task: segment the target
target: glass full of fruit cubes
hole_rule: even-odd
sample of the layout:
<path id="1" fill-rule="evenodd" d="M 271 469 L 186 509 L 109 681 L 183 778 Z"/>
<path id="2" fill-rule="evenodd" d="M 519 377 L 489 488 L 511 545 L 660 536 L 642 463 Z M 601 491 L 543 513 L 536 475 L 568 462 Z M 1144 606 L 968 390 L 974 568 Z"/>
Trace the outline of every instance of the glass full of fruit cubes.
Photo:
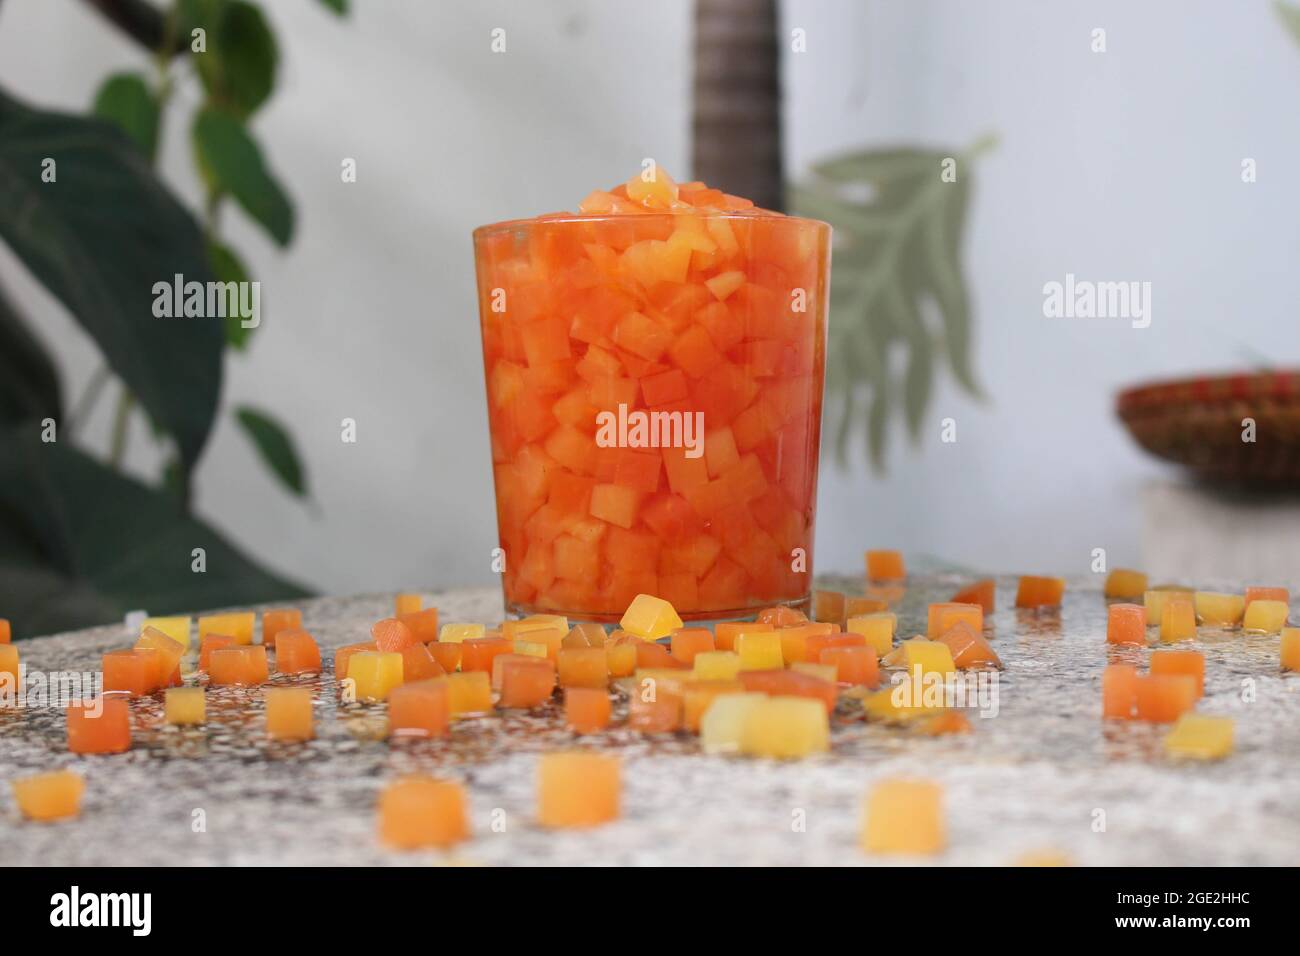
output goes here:
<path id="1" fill-rule="evenodd" d="M 653 167 L 612 190 L 592 192 L 577 210 L 481 227 L 474 236 L 504 595 L 510 613 L 560 612 L 581 620 L 616 621 L 638 593 L 664 597 L 688 620 L 737 618 L 780 603 L 804 609 L 809 601 L 825 352 L 830 226 L 769 211 L 700 183 L 678 184 Z"/>

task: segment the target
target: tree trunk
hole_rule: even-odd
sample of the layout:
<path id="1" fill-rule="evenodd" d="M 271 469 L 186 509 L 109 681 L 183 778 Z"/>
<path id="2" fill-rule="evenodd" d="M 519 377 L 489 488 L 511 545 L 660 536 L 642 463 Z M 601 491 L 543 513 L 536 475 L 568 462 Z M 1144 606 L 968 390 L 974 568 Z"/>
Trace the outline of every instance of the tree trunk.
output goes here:
<path id="1" fill-rule="evenodd" d="M 730 193 L 752 199 L 758 206 L 783 212 L 784 200 L 779 71 L 779 49 L 776 0 L 696 0 L 695 15 L 693 159 L 694 177 Z"/>

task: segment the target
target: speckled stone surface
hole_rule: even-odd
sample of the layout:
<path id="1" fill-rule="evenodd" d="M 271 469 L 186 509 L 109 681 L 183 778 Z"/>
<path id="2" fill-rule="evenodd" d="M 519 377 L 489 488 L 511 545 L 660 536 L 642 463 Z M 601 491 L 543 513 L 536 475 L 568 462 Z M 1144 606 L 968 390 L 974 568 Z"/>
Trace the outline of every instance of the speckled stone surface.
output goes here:
<path id="1" fill-rule="evenodd" d="M 208 725 L 184 730 L 163 725 L 161 698 L 133 702 L 134 747 L 125 755 L 80 757 L 67 753 L 61 709 L 0 710 L 0 780 L 60 767 L 77 769 L 88 782 L 82 816 L 74 821 L 38 825 L 21 821 L 6 784 L 0 792 L 0 864 L 99 865 L 362 864 L 871 864 L 912 861 L 868 857 L 857 847 L 863 797 L 874 780 L 900 775 L 928 777 L 943 784 L 950 846 L 934 863 L 999 865 L 1035 851 L 1054 850 L 1081 864 L 1300 864 L 1300 675 L 1279 672 L 1278 638 L 1204 629 L 1191 645 L 1207 654 L 1206 694 L 1198 710 L 1236 718 L 1237 752 L 1219 764 L 1177 763 L 1164 756 L 1159 742 L 1167 727 L 1099 720 L 1100 670 L 1109 657 L 1146 664 L 1147 649 L 1107 650 L 1104 603 L 1095 581 L 1073 582 L 1061 611 L 1035 614 L 1013 609 L 1014 581 L 1002 579 L 988 630 L 1003 661 L 996 716 L 982 719 L 971 709 L 971 734 L 931 738 L 900 728 L 863 722 L 853 704 L 842 704 L 834 718 L 831 754 L 791 763 L 702 755 L 693 737 L 643 737 L 622 729 L 580 740 L 562 728 L 556 710 L 465 720 L 444 741 L 386 741 L 384 705 L 337 704 L 332 676 L 272 679 L 314 689 L 318 738 L 307 744 L 269 743 L 263 735 L 261 691 L 220 687 L 209 691 Z M 576 746 L 619 753 L 623 762 L 623 817 L 615 823 L 587 832 L 546 832 L 533 823 L 535 763 L 543 750 Z M 469 787 L 473 838 L 452 852 L 389 852 L 376 841 L 375 798 L 386 781 L 411 770 L 461 778 Z M 391 613 L 391 595 L 316 600 L 302 605 L 305 623 L 331 660 L 334 647 L 367 639 L 368 623 Z M 19 645 L 27 670 L 94 670 L 103 651 L 129 643 L 123 626 L 38 638 Z M 962 579 L 932 576 L 911 582 L 897 607 L 903 636 L 924 629 L 925 604 L 948 598 Z M 445 620 L 498 620 L 502 610 L 498 591 L 426 594 Z"/>

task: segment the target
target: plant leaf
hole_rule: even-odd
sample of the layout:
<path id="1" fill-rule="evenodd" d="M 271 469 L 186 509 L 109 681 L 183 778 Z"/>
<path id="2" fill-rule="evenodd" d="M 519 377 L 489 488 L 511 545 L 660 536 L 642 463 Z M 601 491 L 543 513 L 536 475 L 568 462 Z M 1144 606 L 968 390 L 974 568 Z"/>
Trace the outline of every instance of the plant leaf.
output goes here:
<path id="1" fill-rule="evenodd" d="M 0 422 L 37 421 L 47 417 L 60 421 L 62 417 L 60 382 L 55 365 L 43 346 L 27 327 L 4 292 L 0 288 Z"/>
<path id="2" fill-rule="evenodd" d="M 26 636 L 113 622 L 135 607 L 163 614 L 302 597 L 302 588 L 260 567 L 216 531 L 181 511 L 166 491 L 149 488 L 101 464 L 63 441 L 43 444 L 36 426 L 0 429 L 0 590 L 15 631 Z M 191 570 L 195 547 L 205 550 L 206 570 L 200 574 Z"/>
<path id="3" fill-rule="evenodd" d="M 292 204 L 276 179 L 265 166 L 260 150 L 245 128 L 233 115 L 209 106 L 198 113 L 192 131 L 200 172 L 214 191 L 230 193 L 251 217 L 260 224 L 280 246 L 287 246 L 293 237 L 294 213 Z"/>
<path id="4" fill-rule="evenodd" d="M 1295 41 L 1300 44 L 1300 8 L 1279 0 L 1275 0 L 1275 8 Z"/>
<path id="5" fill-rule="evenodd" d="M 247 119 L 269 98 L 274 88 L 279 56 L 275 37 L 258 6 L 243 0 L 231 0 L 208 9 L 205 19 L 208 32 L 207 52 L 196 58 L 200 77 L 211 101 L 241 119 Z"/>
<path id="6" fill-rule="evenodd" d="M 159 103 L 141 73 L 124 72 L 111 75 L 105 80 L 96 96 L 93 107 L 94 114 L 100 118 L 116 124 L 135 142 L 146 156 L 152 158 L 156 152 L 159 121 Z"/>
<path id="7" fill-rule="evenodd" d="M 306 494 L 306 485 L 303 467 L 292 440 L 284 427 L 265 413 L 247 406 L 241 406 L 236 413 L 237 420 L 252 441 L 264 461 L 291 492 L 300 498 Z"/>
<path id="8" fill-rule="evenodd" d="M 215 240 L 209 240 L 208 247 L 209 260 L 217 281 L 224 283 L 244 283 L 250 281 L 247 271 L 242 261 L 231 248 Z M 254 330 L 253 327 L 246 327 L 240 315 L 226 315 L 224 327 L 225 342 L 237 350 L 242 351 L 246 349 L 248 340 Z"/>
<path id="9" fill-rule="evenodd" d="M 211 277 L 198 224 L 149 169 L 147 160 L 117 127 L 101 120 L 33 110 L 0 92 L 0 235 L 39 281 L 64 303 L 102 351 L 108 364 L 148 412 L 174 436 L 186 468 L 191 471 L 210 433 L 221 383 L 222 332 L 215 322 L 154 317 L 154 285 L 181 273 L 187 281 L 206 281 Z M 43 181 L 46 170 L 53 174 L 53 181 Z"/>
<path id="10" fill-rule="evenodd" d="M 343 16 L 347 14 L 349 7 L 348 0 L 319 0 L 323 5 L 338 15 Z"/>

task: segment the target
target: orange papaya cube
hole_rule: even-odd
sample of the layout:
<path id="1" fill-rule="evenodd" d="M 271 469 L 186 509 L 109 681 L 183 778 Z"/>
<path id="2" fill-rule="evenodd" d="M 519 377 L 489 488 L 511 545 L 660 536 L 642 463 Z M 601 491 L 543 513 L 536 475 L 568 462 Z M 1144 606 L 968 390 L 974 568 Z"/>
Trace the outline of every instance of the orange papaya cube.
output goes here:
<path id="1" fill-rule="evenodd" d="M 813 596 L 813 620 L 821 622 L 842 622 L 845 618 L 845 609 L 846 597 L 843 592 L 824 590 L 815 590 Z"/>
<path id="2" fill-rule="evenodd" d="M 391 691 L 388 700 L 388 713 L 389 735 L 432 738 L 446 736 L 450 720 L 450 705 L 447 681 L 442 679 L 429 679 L 402 684 Z"/>
<path id="3" fill-rule="evenodd" d="M 553 664 L 557 662 L 558 654 L 562 647 L 567 631 L 556 627 L 551 627 L 543 629 L 528 631 L 514 642 L 516 648 L 522 643 L 532 645 L 540 650 L 536 656 L 543 656 L 549 659 Z"/>
<path id="4" fill-rule="evenodd" d="M 102 689 L 104 694 L 119 694 L 128 697 L 139 697 L 152 693 L 157 686 L 157 653 L 148 654 L 132 649 L 111 651 L 102 656 Z"/>
<path id="5" fill-rule="evenodd" d="M 1284 603 L 1289 603 L 1289 591 L 1286 587 L 1266 586 L 1248 586 L 1245 591 L 1244 599 L 1247 609 L 1253 600 L 1263 600 L 1280 601 Z"/>
<path id="6" fill-rule="evenodd" d="M 623 638 L 611 637 L 604 647 L 606 655 L 606 664 L 608 672 L 611 677 L 625 677 L 633 674 L 637 666 L 638 646 L 646 643 L 635 637 L 628 636 Z"/>
<path id="7" fill-rule="evenodd" d="M 826 665 L 802 661 L 797 661 L 789 665 L 789 670 L 834 684 L 838 683 L 838 668 L 834 665 Z"/>
<path id="8" fill-rule="evenodd" d="M 970 733 L 972 729 L 969 719 L 960 710 L 946 710 L 922 719 L 917 728 L 918 732 L 927 736 L 940 736 L 949 734 Z"/>
<path id="9" fill-rule="evenodd" d="M 9 644 L 12 640 L 11 624 L 9 620 L 4 618 L 0 618 L 0 644 Z"/>
<path id="10" fill-rule="evenodd" d="M 154 687 L 165 687 L 175 670 L 177 669 L 184 654 L 184 646 L 154 627 L 146 627 L 134 646 L 138 650 L 152 650 L 157 652 L 155 662 L 158 669 Z"/>
<path id="11" fill-rule="evenodd" d="M 334 660 L 334 673 L 336 681 L 341 681 L 348 676 L 348 665 L 351 657 L 360 652 L 369 651 L 377 651 L 377 645 L 372 641 L 344 646 L 336 650 Z"/>
<path id="12" fill-rule="evenodd" d="M 290 631 L 302 632 L 301 610 L 296 609 L 280 608 L 264 611 L 262 617 L 262 644 L 269 647 L 275 647 L 279 632 Z"/>
<path id="13" fill-rule="evenodd" d="M 490 675 L 494 658 L 499 654 L 512 653 L 514 649 L 512 641 L 499 637 L 485 637 L 477 639 L 471 639 L 461 642 L 461 670 L 465 672 L 480 671 Z"/>
<path id="14" fill-rule="evenodd" d="M 766 670 L 783 668 L 785 664 L 780 633 L 776 631 L 752 631 L 740 633 L 736 639 L 736 651 L 739 655 L 741 670 Z"/>
<path id="15" fill-rule="evenodd" d="M 730 681 L 735 679 L 740 670 L 740 656 L 732 651 L 704 651 L 696 654 L 693 664 L 693 673 L 696 680 L 705 681 Z"/>
<path id="16" fill-rule="evenodd" d="M 877 597 L 861 596 L 846 596 L 845 615 L 846 619 L 851 618 L 886 612 L 889 610 L 889 601 Z"/>
<path id="17" fill-rule="evenodd" d="M 585 622 L 572 626 L 562 641 L 562 648 L 597 647 L 603 647 L 606 637 L 603 626 L 597 623 L 589 623 Z"/>
<path id="18" fill-rule="evenodd" d="M 501 670 L 501 688 L 498 706 L 505 708 L 530 709 L 540 706 L 550 699 L 556 686 L 556 667 L 548 658 L 509 655 L 509 659 L 504 661 Z"/>
<path id="19" fill-rule="evenodd" d="M 408 625 L 394 618 L 388 618 L 377 622 L 370 628 L 371 636 L 380 652 L 395 652 L 400 653 L 403 649 L 417 642 Z"/>
<path id="20" fill-rule="evenodd" d="M 816 662 L 819 651 L 825 645 L 825 640 L 835 633 L 836 624 L 829 622 L 810 622 L 808 623 L 779 628 L 774 632 L 779 636 L 783 660 L 787 664 L 799 661 L 807 661 Z"/>
<path id="21" fill-rule="evenodd" d="M 264 690 L 266 731 L 271 739 L 289 741 L 304 741 L 314 738 L 314 725 L 312 693 L 308 687 L 277 687 Z"/>
<path id="22" fill-rule="evenodd" d="M 0 701 L 16 701 L 18 696 L 20 671 L 20 656 L 17 647 L 11 644 L 0 644 Z"/>
<path id="23" fill-rule="evenodd" d="M 827 647 L 820 652 L 819 663 L 834 666 L 836 670 L 836 678 L 840 684 L 862 685 L 875 689 L 879 682 L 879 665 L 874 649 L 866 646 L 851 646 L 847 647 Z"/>
<path id="24" fill-rule="evenodd" d="M 493 669 L 490 684 L 493 691 L 499 693 L 502 685 L 505 665 L 509 662 L 517 660 L 527 660 L 531 656 L 520 653 L 514 652 L 498 655 L 493 659 Z M 534 658 L 541 655 L 533 655 Z"/>
<path id="25" fill-rule="evenodd" d="M 1193 677 L 1182 674 L 1149 674 L 1137 678 L 1136 695 L 1136 712 L 1138 719 L 1153 722 L 1172 722 L 1193 708 L 1196 698 L 1196 683 Z"/>
<path id="26" fill-rule="evenodd" d="M 1280 662 L 1282 670 L 1300 671 L 1300 628 L 1292 627 L 1286 627 L 1281 630 L 1280 651 Z"/>
<path id="27" fill-rule="evenodd" d="M 867 550 L 865 554 L 866 571 L 868 579 L 875 581 L 904 579 L 906 575 L 904 561 L 900 551 L 894 550 Z"/>
<path id="28" fill-rule="evenodd" d="M 637 671 L 635 687 L 629 703 L 628 726 L 636 731 L 649 734 L 674 732 L 681 726 L 683 706 L 682 684 L 667 680 L 660 680 L 656 677 Z"/>
<path id="29" fill-rule="evenodd" d="M 75 817 L 79 814 L 81 799 L 84 789 L 84 779 L 78 774 L 68 769 L 54 772 L 26 776 L 14 779 L 11 784 L 18 809 L 25 819 L 40 822 L 44 822 Z"/>
<path id="30" fill-rule="evenodd" d="M 235 645 L 229 648 L 219 648 L 212 651 L 210 658 L 209 680 L 212 685 L 241 685 L 250 686 L 265 683 L 269 677 L 269 670 L 265 646 L 259 645 Z"/>
<path id="31" fill-rule="evenodd" d="M 566 725 L 575 732 L 581 734 L 597 733 L 605 729 L 609 723 L 612 707 L 608 692 L 603 688 L 574 686 L 566 688 L 564 694 L 564 708 Z"/>
<path id="32" fill-rule="evenodd" d="M 847 618 L 845 631 L 863 636 L 867 644 L 875 649 L 878 657 L 882 657 L 892 649 L 894 636 L 897 625 L 897 616 L 893 613 L 887 611 Z"/>
<path id="33" fill-rule="evenodd" d="M 672 605 L 660 598 L 645 594 L 637 594 L 620 620 L 620 628 L 626 632 L 646 640 L 653 641 L 670 635 L 676 629 L 683 627 L 683 623 Z"/>
<path id="34" fill-rule="evenodd" d="M 634 645 L 636 657 L 636 669 L 643 669 L 652 668 L 667 669 L 683 666 L 672 656 L 668 647 L 654 642 L 644 641 L 638 638 L 632 638 L 638 642 Z"/>
<path id="35" fill-rule="evenodd" d="M 100 696 L 92 699 L 70 704 L 66 709 L 67 743 L 70 752 L 81 754 L 101 754 L 126 752 L 131 746 L 131 734 L 128 703 L 122 698 Z"/>
<path id="36" fill-rule="evenodd" d="M 715 646 L 718 651 L 735 651 L 735 638 L 744 631 L 769 631 L 774 629 L 772 624 L 764 622 L 750 621 L 739 621 L 735 622 L 719 622 L 715 628 Z"/>
<path id="37" fill-rule="evenodd" d="M 820 663 L 821 652 L 829 648 L 860 647 L 868 646 L 865 637 L 859 634 L 851 633 L 822 632 L 808 635 L 804 642 L 805 660 L 810 663 Z M 784 636 L 787 629 L 780 632 Z"/>
<path id="38" fill-rule="evenodd" d="M 747 692 L 765 693 L 771 696 L 791 696 L 806 697 L 820 701 L 828 713 L 833 710 L 838 694 L 838 688 L 832 683 L 794 670 L 777 670 L 749 671 L 743 670 L 736 676 Z"/>
<path id="39" fill-rule="evenodd" d="M 636 522 L 641 493 L 634 489 L 610 483 L 595 485 L 592 490 L 589 512 L 593 517 L 625 529 L 631 528 Z"/>
<path id="40" fill-rule="evenodd" d="M 404 682 L 404 663 L 402 654 L 397 652 L 362 651 L 352 655 L 348 662 L 347 679 L 353 682 L 356 700 L 382 701 L 387 699 L 391 691 Z"/>
<path id="41" fill-rule="evenodd" d="M 954 665 L 959 669 L 978 667 L 1001 667 L 1001 661 L 989 642 L 980 633 L 973 630 L 964 622 L 959 622 L 935 639 L 948 647 L 952 655 Z"/>
<path id="42" fill-rule="evenodd" d="M 446 673 L 452 673 L 459 668 L 462 651 L 462 644 L 453 642 L 441 642 L 435 641 L 426 643 L 426 647 L 435 661 L 441 666 Z"/>
<path id="43" fill-rule="evenodd" d="M 1200 622 L 1210 626 L 1229 627 L 1240 625 L 1245 609 L 1245 599 L 1243 595 L 1213 592 L 1197 591 L 1194 596 L 1195 613 Z"/>
<path id="44" fill-rule="evenodd" d="M 395 596 L 394 605 L 394 616 L 398 618 L 419 612 L 423 607 L 422 595 L 411 593 L 399 593 Z"/>
<path id="45" fill-rule="evenodd" d="M 310 634 L 298 629 L 280 630 L 276 636 L 276 669 L 278 673 L 293 674 L 318 673 L 321 669 L 321 656 L 319 648 Z"/>
<path id="46" fill-rule="evenodd" d="M 469 829 L 464 788 L 457 782 L 434 779 L 426 776 L 412 776 L 390 783 L 381 794 L 379 801 L 379 822 L 380 838 L 384 843 L 397 849 L 444 848 L 469 838 Z"/>
<path id="47" fill-rule="evenodd" d="M 1167 643 L 1191 639 L 1196 636 L 1196 621 L 1193 601 L 1183 594 L 1169 596 L 1165 602 L 1162 610 L 1160 628 L 1160 640 Z"/>
<path id="48" fill-rule="evenodd" d="M 616 757 L 586 752 L 555 752 L 541 755 L 538 767 L 538 823 L 547 828 L 572 828 L 593 826 L 612 821 L 619 816 L 621 783 L 620 764 Z"/>
<path id="49" fill-rule="evenodd" d="M 994 579 L 983 579 L 960 590 L 949 599 L 954 603 L 960 603 L 979 604 L 983 609 L 985 614 L 992 614 L 995 610 L 996 585 Z"/>
<path id="50" fill-rule="evenodd" d="M 488 713 L 493 709 L 490 676 L 487 672 L 476 670 L 472 671 L 452 673 L 447 676 L 450 709 L 453 716 L 458 716 Z"/>
<path id="51" fill-rule="evenodd" d="M 1232 718 L 1200 715 L 1188 713 L 1180 717 L 1172 730 L 1163 740 L 1166 752 L 1173 757 L 1207 760 L 1221 759 L 1231 753 L 1233 748 L 1234 722 Z"/>
<path id="52" fill-rule="evenodd" d="M 862 839 L 863 847 L 868 853 L 883 854 L 933 855 L 942 851 L 946 843 L 945 826 L 942 807 L 942 792 L 938 785 L 928 781 L 892 779 L 878 782 L 873 787 L 866 802 Z"/>
<path id="53" fill-rule="evenodd" d="M 166 723 L 176 725 L 202 725 L 206 719 L 206 695 L 202 687 L 175 687 L 166 689 L 165 694 L 164 719 Z"/>
<path id="54" fill-rule="evenodd" d="M 237 646 L 234 638 L 227 635 L 208 634 L 200 641 L 199 670 L 207 673 L 210 668 L 210 656 L 212 651 L 219 648 L 227 648 Z"/>
<path id="55" fill-rule="evenodd" d="M 1149 673 L 1155 675 L 1183 675 L 1192 677 L 1195 682 L 1195 698 L 1199 699 L 1203 694 L 1205 667 L 1205 660 L 1203 652 L 1190 650 L 1157 650 L 1152 652 L 1149 664 Z"/>
<path id="56" fill-rule="evenodd" d="M 704 440 L 704 456 L 709 477 L 716 479 L 740 462 L 740 457 L 732 429 L 727 425 L 706 433 Z"/>
<path id="57" fill-rule="evenodd" d="M 510 640 L 523 639 L 533 640 L 524 636 L 532 632 L 541 631 L 559 630 L 563 633 L 569 631 L 569 622 L 565 616 L 554 614 L 534 614 L 520 619 L 504 621 L 501 626 L 501 636 Z"/>
<path id="58" fill-rule="evenodd" d="M 1132 719 L 1134 714 L 1139 676 L 1135 667 L 1129 664 L 1118 663 L 1107 665 L 1102 671 L 1102 710 L 1104 718 Z"/>
<path id="59" fill-rule="evenodd" d="M 438 640 L 439 634 L 439 618 L 437 608 L 429 608 L 398 615 L 398 620 L 407 626 L 418 642 L 427 644 Z"/>
<path id="60" fill-rule="evenodd" d="M 1134 599 L 1142 597 L 1148 588 L 1148 577 L 1144 572 L 1128 569 L 1114 569 L 1109 573 L 1105 582 L 1103 592 L 1105 597 L 1109 598 Z"/>
<path id="61" fill-rule="evenodd" d="M 744 686 L 738 680 L 693 680 L 683 686 L 682 702 L 683 700 L 682 721 L 684 729 L 691 733 L 699 734 L 702 717 L 716 698 L 725 694 L 737 694 L 744 693 Z"/>
<path id="62" fill-rule="evenodd" d="M 1270 634 L 1278 633 L 1287 623 L 1289 608 L 1285 601 L 1256 598 L 1247 604 L 1243 617 L 1242 628 L 1248 631 Z"/>
<path id="63" fill-rule="evenodd" d="M 1146 629 L 1147 619 L 1147 610 L 1144 605 L 1117 603 L 1108 605 L 1107 642 L 1113 644 L 1132 644 L 1145 645 L 1147 641 Z"/>
<path id="64" fill-rule="evenodd" d="M 964 623 L 975 634 L 981 633 L 983 628 L 983 609 L 979 604 L 933 603 L 928 606 L 928 619 L 927 636 L 932 639 L 936 639 L 947 632 L 958 623 Z"/>
<path id="65" fill-rule="evenodd" d="M 403 664 L 402 668 L 403 682 L 428 680 L 443 676 L 447 673 L 434 659 L 427 646 L 418 642 L 407 646 L 400 651 Z"/>
<path id="66" fill-rule="evenodd" d="M 567 689 L 573 687 L 584 687 L 604 690 L 607 686 L 609 677 L 605 647 L 560 648 L 557 657 L 559 684 Z"/>
<path id="67" fill-rule="evenodd" d="M 1020 577 L 1018 587 L 1015 606 L 1025 608 L 1060 606 L 1065 588 L 1065 579 L 1049 577 L 1025 575 Z"/>
<path id="68" fill-rule="evenodd" d="M 706 329 L 701 325 L 692 325 L 674 339 L 668 347 L 668 356 L 674 364 L 693 380 L 702 379 L 726 363 L 726 358 L 716 347 Z"/>
<path id="69" fill-rule="evenodd" d="M 809 623 L 808 617 L 803 612 L 791 607 L 781 605 L 763 609 L 758 614 L 756 619 L 759 624 L 767 624 L 773 628 L 784 628 Z"/>
<path id="70" fill-rule="evenodd" d="M 768 697 L 746 711 L 742 732 L 740 750 L 747 755 L 780 759 L 794 759 L 829 750 L 829 723 L 828 712 L 817 700 L 806 697 L 778 695 Z"/>
<path id="71" fill-rule="evenodd" d="M 714 651 L 714 641 L 712 633 L 705 628 L 680 628 L 672 632 L 671 643 L 671 655 L 685 665 L 692 666 L 698 653 Z"/>
<path id="72" fill-rule="evenodd" d="M 202 616 L 198 618 L 198 634 L 200 641 L 208 634 L 220 634 L 232 637 L 237 645 L 247 645 L 252 643 L 255 617 L 252 611 Z"/>
<path id="73" fill-rule="evenodd" d="M 442 625 L 439 636 L 439 642 L 462 643 L 468 640 L 481 639 L 485 636 L 486 628 L 482 623 L 466 623 L 454 622 Z"/>

